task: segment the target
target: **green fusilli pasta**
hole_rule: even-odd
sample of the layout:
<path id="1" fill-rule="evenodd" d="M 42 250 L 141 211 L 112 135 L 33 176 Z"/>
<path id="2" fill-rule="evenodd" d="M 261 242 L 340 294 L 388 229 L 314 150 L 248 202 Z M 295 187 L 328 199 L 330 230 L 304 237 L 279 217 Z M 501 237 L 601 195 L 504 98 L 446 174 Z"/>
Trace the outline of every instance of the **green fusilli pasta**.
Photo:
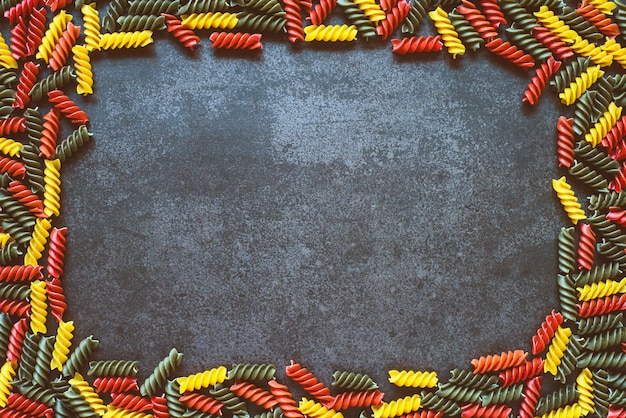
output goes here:
<path id="1" fill-rule="evenodd" d="M 606 191 L 608 186 L 607 180 L 603 177 L 596 171 L 591 168 L 587 165 L 576 160 L 574 163 L 568 170 L 571 175 L 586 185 L 598 191 Z"/>
<path id="2" fill-rule="evenodd" d="M 537 25 L 537 20 L 528 10 L 523 7 L 515 0 L 503 0 L 499 2 L 502 11 L 508 19 L 510 21 L 515 22 L 516 26 L 517 27 L 531 34 L 533 28 Z"/>
<path id="3" fill-rule="evenodd" d="M 267 381 L 274 378 L 276 371 L 276 367 L 272 364 L 233 364 L 227 375 L 227 380 L 258 381 Z"/>
<path id="4" fill-rule="evenodd" d="M 463 15 L 459 13 L 455 9 L 447 15 L 448 16 L 458 35 L 463 44 L 464 44 L 469 48 L 474 51 L 478 50 L 485 42 L 479 34 Z"/>
<path id="5" fill-rule="evenodd" d="M 577 57 L 577 59 L 573 60 L 565 66 L 558 72 L 554 75 L 553 79 L 549 82 L 550 86 L 554 87 L 560 94 L 565 88 L 569 87 L 571 82 L 583 72 L 586 70 L 590 62 L 590 58 Z"/>
<path id="6" fill-rule="evenodd" d="M 359 373 L 343 371 L 335 371 L 333 374 L 333 379 L 332 386 L 338 387 L 350 391 L 356 391 L 373 390 L 378 388 L 378 384 L 372 380 L 368 375 Z"/>
<path id="7" fill-rule="evenodd" d="M 235 28 L 244 28 L 252 32 L 266 32 L 279 33 L 284 30 L 286 20 L 285 20 L 284 16 L 278 15 L 273 16 L 267 15 L 254 14 L 246 12 L 240 12 L 236 14 L 238 21 Z"/>
<path id="8" fill-rule="evenodd" d="M 530 33 L 525 30 L 512 25 L 511 27 L 505 30 L 507 37 L 511 43 L 515 45 L 524 52 L 529 54 L 538 61 L 543 61 L 552 55 L 551 51 L 533 37 Z"/>
<path id="9" fill-rule="evenodd" d="M 75 79 L 76 75 L 71 66 L 67 65 L 38 82 L 34 84 L 30 92 L 31 101 L 39 101 L 43 98 L 47 97 L 47 94 L 52 91 L 57 89 L 61 89 Z"/>
<path id="10" fill-rule="evenodd" d="M 595 211 L 606 209 L 611 206 L 622 206 L 626 205 L 626 191 L 619 192 L 611 191 L 607 193 L 601 193 L 589 196 L 588 199 L 589 202 L 588 207 L 590 210 Z"/>
<path id="11" fill-rule="evenodd" d="M 120 32 L 131 32 L 149 30 L 153 31 L 166 30 L 165 18 L 163 16 L 147 15 L 126 15 L 124 16 L 120 16 L 117 21 Z"/>
<path id="12" fill-rule="evenodd" d="M 587 141 L 580 141 L 575 145 L 574 152 L 577 159 L 595 167 L 599 171 L 609 178 L 620 172 L 621 166 L 618 161 L 612 159 L 603 151 L 597 147 L 592 147 Z"/>
<path id="13" fill-rule="evenodd" d="M 616 278 L 621 272 L 620 268 L 618 263 L 612 262 L 614 263 L 608 263 L 596 265 L 589 271 L 582 271 L 574 277 L 576 285 L 579 286 L 583 286 L 585 285 Z"/>
<path id="14" fill-rule="evenodd" d="M 30 286 L 18 283 L 0 283 L 0 297 L 7 299 L 22 300 L 27 300 L 30 294 Z"/>
<path id="15" fill-rule="evenodd" d="M 623 326 L 621 322 L 623 314 L 621 313 L 617 314 L 613 313 L 603 315 L 590 317 L 591 318 L 581 318 L 578 323 L 578 333 L 584 336 L 596 334 Z"/>
<path id="16" fill-rule="evenodd" d="M 577 306 L 578 301 L 577 294 L 574 283 L 574 280 L 568 275 L 558 274 L 557 280 L 561 312 L 565 318 L 571 321 L 576 321 L 578 315 Z"/>
<path id="17" fill-rule="evenodd" d="M 212 396 L 224 405 L 224 407 L 234 415 L 240 418 L 249 417 L 249 414 L 247 410 L 246 403 L 238 397 L 227 387 L 220 384 L 216 384 L 214 388 L 209 390 L 210 395 Z"/>
<path id="18" fill-rule="evenodd" d="M 153 372 L 143 383 L 140 388 L 140 393 L 144 396 L 156 396 L 159 388 L 163 387 L 171 373 L 182 363 L 183 354 L 178 352 L 175 348 L 172 348 L 167 356 L 162 360 L 159 363 L 155 368 Z"/>
<path id="19" fill-rule="evenodd" d="M 376 29 L 374 24 L 356 4 L 350 0 L 338 0 L 337 4 L 342 8 L 343 12 L 350 23 L 356 26 L 360 37 L 368 38 L 376 36 Z"/>
<path id="20" fill-rule="evenodd" d="M 93 135 L 88 131 L 86 125 L 81 125 L 76 129 L 65 139 L 59 144 L 57 146 L 55 150 L 56 156 L 62 163 L 69 158 L 92 139 Z"/>
<path id="21" fill-rule="evenodd" d="M 430 5 L 428 0 L 411 0 L 411 8 L 407 16 L 403 22 L 401 28 L 402 33 L 408 33 L 412 34 L 418 31 L 427 12 L 427 9 L 429 9 Z"/>
<path id="22" fill-rule="evenodd" d="M 212 12 L 223 12 L 227 11 L 230 7 L 228 3 L 224 0 L 192 0 L 185 5 L 180 7 L 179 13 L 182 17 L 182 15 L 187 15 Z"/>
<path id="23" fill-rule="evenodd" d="M 513 401 L 517 401 L 521 399 L 524 389 L 524 384 L 518 384 L 514 385 L 505 387 L 500 387 L 496 389 L 486 393 L 481 396 L 481 402 L 483 406 L 495 404 L 507 404 Z"/>
<path id="24" fill-rule="evenodd" d="M 181 3 L 177 0 L 135 0 L 130 3 L 127 13 L 129 15 L 154 15 L 159 16 L 163 13 L 173 14 L 177 14 Z"/>
<path id="25" fill-rule="evenodd" d="M 117 28 L 117 19 L 121 16 L 126 14 L 126 10 L 129 8 L 129 4 L 128 0 L 112 0 L 109 4 L 106 15 L 102 19 L 102 27 L 111 32 L 115 32 Z"/>
<path id="26" fill-rule="evenodd" d="M 106 361 L 93 361 L 89 362 L 89 368 L 87 374 L 91 376 L 107 377 L 124 376 L 136 376 L 137 370 L 137 361 L 117 360 L 110 360 Z"/>
<path id="27" fill-rule="evenodd" d="M 565 406 L 573 404 L 578 398 L 579 394 L 576 388 L 576 384 L 574 383 L 562 387 L 558 390 L 547 395 L 539 399 L 537 406 L 536 413 L 538 415 L 543 415 L 551 411 L 556 410 Z"/>
<path id="28" fill-rule="evenodd" d="M 44 388 L 49 380 L 51 370 L 50 363 L 54 346 L 54 337 L 43 337 L 39 343 L 39 348 L 36 359 L 33 374 L 33 382 Z"/>
<path id="29" fill-rule="evenodd" d="M 21 159 L 25 167 L 26 173 L 26 177 L 31 187 L 36 190 L 42 193 L 44 192 L 45 188 L 44 174 L 41 161 L 38 155 L 38 151 L 34 143 L 28 143 L 30 144 L 25 144 L 20 152 Z"/>
<path id="30" fill-rule="evenodd" d="M 65 376 L 71 377 L 85 366 L 94 349 L 99 345 L 99 341 L 93 338 L 93 336 L 89 336 L 82 340 L 69 356 L 64 365 L 63 366 L 62 374 Z"/>

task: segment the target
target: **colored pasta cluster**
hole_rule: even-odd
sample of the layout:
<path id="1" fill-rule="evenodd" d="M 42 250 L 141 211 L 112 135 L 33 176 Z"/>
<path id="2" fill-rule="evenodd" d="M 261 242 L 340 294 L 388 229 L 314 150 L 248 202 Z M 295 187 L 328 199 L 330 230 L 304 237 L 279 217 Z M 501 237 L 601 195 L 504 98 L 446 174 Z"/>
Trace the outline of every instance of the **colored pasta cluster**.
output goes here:
<path id="1" fill-rule="evenodd" d="M 0 5 L 9 39 L 0 38 L 0 417 L 169 417 L 342 418 L 346 413 L 375 418 L 508 417 L 577 418 L 587 416 L 626 418 L 626 334 L 623 317 L 626 306 L 626 149 L 626 116 L 621 114 L 626 101 L 626 16 L 626 5 L 605 0 L 590 0 L 571 7 L 560 0 L 185 0 L 115 0 L 101 3 L 61 0 L 1 0 Z M 395 54 L 448 52 L 454 59 L 482 47 L 521 69 L 534 71 L 520 100 L 534 106 L 548 87 L 572 111 L 555 121 L 556 156 L 564 175 L 551 183 L 570 224 L 558 232 L 558 287 L 560 306 L 548 314 L 528 342 L 531 349 L 496 353 L 469 361 L 467 369 L 440 376 L 429 370 L 389 370 L 389 382 L 398 387 L 397 394 L 384 394 L 370 376 L 354 371 L 336 370 L 329 386 L 297 362 L 285 366 L 286 382 L 278 382 L 274 364 L 241 364 L 215 367 L 184 377 L 175 374 L 184 356 L 173 348 L 142 383 L 137 378 L 138 363 L 130 360 L 90 361 L 99 341 L 91 337 L 74 342 L 75 323 L 67 318 L 63 281 L 67 229 L 56 225 L 61 211 L 62 165 L 92 139 L 88 115 L 68 95 L 71 89 L 81 96 L 95 93 L 91 57 L 111 49 L 144 48 L 154 42 L 153 31 L 167 32 L 185 48 L 196 49 L 205 33 L 213 48 L 262 50 L 262 33 L 285 33 L 289 42 L 347 42 L 379 36 L 390 43 Z M 348 23 L 333 26 L 324 23 L 338 7 Z M 419 28 L 428 21 L 437 35 L 417 36 Z M 589 194 L 586 206 L 581 192 Z"/>

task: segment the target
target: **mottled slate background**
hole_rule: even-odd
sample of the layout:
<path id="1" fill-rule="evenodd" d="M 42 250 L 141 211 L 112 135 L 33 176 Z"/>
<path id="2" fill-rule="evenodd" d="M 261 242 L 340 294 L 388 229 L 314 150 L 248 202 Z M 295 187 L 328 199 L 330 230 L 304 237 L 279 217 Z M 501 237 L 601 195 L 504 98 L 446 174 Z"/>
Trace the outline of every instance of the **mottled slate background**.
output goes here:
<path id="1" fill-rule="evenodd" d="M 94 63 L 97 95 L 83 105 L 91 116 L 95 143 L 64 167 L 63 188 L 64 223 L 69 227 L 66 286 L 70 317 L 77 321 L 77 339 L 92 334 L 102 342 L 97 359 L 140 359 L 141 375 L 146 377 L 172 346 L 185 353 L 181 374 L 237 362 L 272 362 L 283 368 L 292 358 L 303 363 L 328 384 L 335 369 L 362 371 L 383 382 L 389 368 L 425 368 L 445 372 L 455 367 L 468 367 L 472 357 L 517 348 L 530 349 L 530 338 L 550 309 L 556 305 L 556 236 L 565 219 L 549 185 L 556 174 L 554 126 L 559 110 L 553 93 L 535 109 L 520 103 L 529 75 L 483 52 L 454 61 L 444 54 L 406 60 L 392 55 L 389 44 L 376 41 L 343 48 L 332 46 L 293 48 L 282 42 L 266 42 L 262 53 L 221 53 L 211 50 L 207 39 L 195 54 L 188 53 L 164 36 L 144 51 L 102 54 Z"/>

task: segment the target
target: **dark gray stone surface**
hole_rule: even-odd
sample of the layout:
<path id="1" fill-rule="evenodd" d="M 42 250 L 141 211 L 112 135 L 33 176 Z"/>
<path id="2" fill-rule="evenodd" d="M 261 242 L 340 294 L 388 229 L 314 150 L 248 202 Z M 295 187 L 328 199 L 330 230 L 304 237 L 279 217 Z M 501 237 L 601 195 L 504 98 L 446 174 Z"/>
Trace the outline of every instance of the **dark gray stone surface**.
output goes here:
<path id="1" fill-rule="evenodd" d="M 556 301 L 556 234 L 565 221 L 549 184 L 556 175 L 554 129 L 557 113 L 553 92 L 534 110 L 520 103 L 529 75 L 486 53 L 472 54 L 453 63 L 445 54 L 418 59 L 394 58 L 387 44 L 293 49 L 281 42 L 268 42 L 261 54 L 216 53 L 207 46 L 191 56 L 164 36 L 151 48 L 130 54 L 103 54 L 94 63 L 97 95 L 82 106 L 91 114 L 95 144 L 64 166 L 63 185 L 64 223 L 69 227 L 66 286 L 70 317 L 77 321 L 77 338 L 92 334 L 102 341 L 98 358 L 138 359 L 145 377 L 172 346 L 185 353 L 182 373 L 238 362 L 272 362 L 282 368 L 291 358 L 302 362 L 328 383 L 335 369 L 361 371 L 383 382 L 390 367 L 432 368 L 442 373 L 454 367 L 469 367 L 470 358 L 516 348 L 530 349 L 530 338 Z"/>

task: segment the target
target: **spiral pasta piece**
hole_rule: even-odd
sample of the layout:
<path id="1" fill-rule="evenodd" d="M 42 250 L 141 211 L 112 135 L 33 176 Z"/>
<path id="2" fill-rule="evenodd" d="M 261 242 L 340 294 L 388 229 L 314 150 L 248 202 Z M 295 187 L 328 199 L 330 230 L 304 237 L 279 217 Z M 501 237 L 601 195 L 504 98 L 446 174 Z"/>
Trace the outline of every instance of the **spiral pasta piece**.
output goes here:
<path id="1" fill-rule="evenodd" d="M 520 405 L 519 414 L 519 418 L 530 418 L 534 417 L 540 397 L 541 393 L 541 385 L 543 377 L 541 376 L 537 376 L 527 381 L 525 385 L 524 394 Z"/>
<path id="2" fill-rule="evenodd" d="M 607 0 L 587 0 L 587 2 L 603 13 L 606 14 L 611 15 L 613 10 L 615 9 L 616 5 L 614 2 Z"/>
<path id="3" fill-rule="evenodd" d="M 538 331 L 536 335 L 532 337 L 532 354 L 536 355 L 542 352 L 550 341 L 558 328 L 563 322 L 564 319 L 562 314 L 553 310 L 545 319 Z"/>
<path id="4" fill-rule="evenodd" d="M 180 394 L 190 391 L 196 390 L 220 383 L 223 383 L 226 379 L 227 369 L 223 366 L 222 366 L 208 370 L 192 375 L 177 378 L 176 381 L 180 387 Z"/>
<path id="5" fill-rule="evenodd" d="M 38 76 L 39 70 L 39 64 L 29 61 L 25 63 L 16 88 L 15 99 L 12 106 L 15 108 L 24 109 L 30 101 L 30 97 L 29 94 Z"/>
<path id="6" fill-rule="evenodd" d="M 367 391 L 359 391 L 343 392 L 335 396 L 331 401 L 324 403 L 325 407 L 339 411 L 344 410 L 349 408 L 370 407 L 374 405 L 379 405 L 382 403 L 384 394 L 378 390 L 371 390 Z"/>
<path id="7" fill-rule="evenodd" d="M 594 299 L 577 304 L 578 310 L 578 315 L 582 318 L 587 318 L 592 316 L 601 315 L 617 311 L 623 310 L 623 308 L 626 303 L 626 293 L 619 296 L 617 295 L 608 296 L 603 298 Z"/>
<path id="8" fill-rule="evenodd" d="M 15 58 L 13 57 L 9 48 L 1 34 L 0 35 L 0 66 L 1 66 L 7 69 L 18 69 L 18 64 Z"/>
<path id="9" fill-rule="evenodd" d="M 283 412 L 283 415 L 287 418 L 304 418 L 304 417 L 298 408 L 296 402 L 291 394 L 288 390 L 287 386 L 281 384 L 275 380 L 270 380 L 268 384 L 270 391 L 278 403 L 278 404 Z"/>
<path id="10" fill-rule="evenodd" d="M 491 52 L 507 60 L 513 64 L 521 68 L 526 69 L 532 68 L 535 64 L 534 58 L 530 55 L 525 53 L 514 45 L 510 44 L 508 41 L 503 41 L 502 38 L 497 37 L 485 44 L 486 48 Z"/>
<path id="11" fill-rule="evenodd" d="M 453 59 L 459 55 L 463 55 L 465 52 L 465 47 L 460 40 L 458 34 L 451 23 L 447 16 L 447 14 L 441 7 L 437 7 L 434 11 L 429 12 L 429 16 L 433 22 L 438 33 L 441 37 L 444 45 L 449 53 L 452 55 Z"/>
<path id="12" fill-rule="evenodd" d="M 0 152 L 4 154 L 12 157 L 19 156 L 20 151 L 23 147 L 23 143 L 8 138 L 0 137 Z"/>
<path id="13" fill-rule="evenodd" d="M 374 0 L 353 0 L 354 4 L 361 10 L 370 21 L 376 25 L 378 25 L 380 21 L 384 20 L 386 18 L 386 14 Z"/>
<path id="14" fill-rule="evenodd" d="M 73 378 L 69 379 L 68 383 L 74 388 L 79 390 L 80 394 L 94 411 L 99 415 L 102 416 L 104 415 L 107 409 L 102 400 L 98 395 L 90 384 L 78 373 L 76 373 Z"/>
<path id="15" fill-rule="evenodd" d="M 560 364 L 572 334 L 571 329 L 566 327 L 559 326 L 555 332 L 545 357 L 544 364 L 544 373 L 550 373 L 556 377 L 557 372 L 557 368 Z"/>
<path id="16" fill-rule="evenodd" d="M 94 380 L 94 387 L 98 393 L 124 393 L 132 391 L 138 391 L 139 387 L 137 383 L 137 378 L 133 376 L 118 376 L 114 377 L 99 377 Z"/>
<path id="17" fill-rule="evenodd" d="M 225 13 L 219 12 L 209 12 L 205 13 L 196 13 L 189 15 L 182 15 L 182 25 L 187 28 L 192 29 L 232 29 L 237 25 L 238 19 L 235 14 L 226 12 Z"/>
<path id="18" fill-rule="evenodd" d="M 57 43 L 63 32 L 72 19 L 71 15 L 66 13 L 65 10 L 62 10 L 54 16 L 45 33 L 38 48 L 38 52 L 36 54 L 36 59 L 42 59 L 44 62 L 48 63 L 55 46 Z"/>
<path id="19" fill-rule="evenodd" d="M 111 405 L 118 408 L 136 412 L 146 412 L 152 410 L 152 404 L 150 399 L 128 393 L 112 393 L 111 396 L 112 400 L 110 404 Z"/>
<path id="20" fill-rule="evenodd" d="M 556 126 L 557 132 L 557 150 L 559 165 L 568 168 L 572 166 L 574 162 L 574 142 L 575 140 L 573 128 L 573 124 L 574 120 L 571 118 L 567 118 L 564 116 L 560 116 Z"/>
<path id="21" fill-rule="evenodd" d="M 322 0 L 313 8 L 312 8 L 307 19 L 314 25 L 320 25 L 332 11 L 337 5 L 337 0 Z"/>
<path id="22" fill-rule="evenodd" d="M 29 416 L 40 417 L 45 417 L 52 416 L 53 412 L 52 408 L 45 404 L 26 397 L 18 393 L 11 393 L 7 399 L 7 407 L 14 411 L 18 411 Z"/>
<path id="23" fill-rule="evenodd" d="M 215 399 L 199 393 L 189 393 L 184 395 L 179 398 L 180 402 L 188 408 L 206 413 L 213 415 L 221 416 L 222 412 L 221 411 L 224 405 Z"/>
<path id="24" fill-rule="evenodd" d="M 214 48 L 227 49 L 240 49 L 251 50 L 262 49 L 261 38 L 261 34 L 238 33 L 220 32 L 215 32 L 210 35 L 209 39 L 213 42 L 211 46 Z"/>
<path id="25" fill-rule="evenodd" d="M 381 36 L 383 40 L 386 40 L 392 33 L 408 15 L 412 6 L 404 0 L 400 0 L 396 6 L 392 8 L 390 12 L 386 14 L 386 18 L 380 22 L 379 26 L 376 27 L 377 34 Z"/>
<path id="26" fill-rule="evenodd" d="M 579 297 L 579 301 L 587 301 L 593 299 L 600 298 L 626 292 L 626 277 L 620 281 L 609 280 L 588 284 L 582 287 L 578 287 Z"/>
<path id="27" fill-rule="evenodd" d="M 64 363 L 66 362 L 70 350 L 71 342 L 73 337 L 74 325 L 73 321 L 59 321 L 56 338 L 55 339 L 54 348 L 50 365 L 51 370 L 55 370 L 62 371 Z"/>
<path id="28" fill-rule="evenodd" d="M 178 352 L 175 348 L 172 348 L 166 357 L 162 359 L 149 377 L 143 383 L 140 388 L 140 393 L 144 396 L 155 396 L 157 393 L 159 388 L 163 387 L 169 376 L 182 362 L 183 354 Z"/>
<path id="29" fill-rule="evenodd" d="M 47 317 L 46 286 L 46 281 L 33 281 L 30 287 L 31 291 L 30 295 L 31 303 L 30 328 L 34 334 L 43 333 L 47 333 L 46 322 Z"/>
<path id="30" fill-rule="evenodd" d="M 613 59 L 613 55 L 608 53 L 602 46 L 598 46 L 579 36 L 576 36 L 572 41 L 570 48 L 576 53 L 584 57 L 588 57 L 597 65 L 602 67 L 611 66 Z"/>
<path id="31" fill-rule="evenodd" d="M 559 179 L 552 181 L 552 185 L 565 211 L 574 225 L 579 221 L 587 218 L 569 184 L 566 181 L 564 176 Z"/>
<path id="32" fill-rule="evenodd" d="M 572 405 L 567 405 L 563 407 L 556 410 L 550 411 L 540 416 L 539 418 L 578 418 L 583 417 L 582 408 L 576 403 Z"/>
<path id="33" fill-rule="evenodd" d="M 524 362 L 528 354 L 522 350 L 516 350 L 514 351 L 504 352 L 500 354 L 484 356 L 477 359 L 473 359 L 471 363 L 474 368 L 474 373 L 477 374 L 486 373 L 486 372 L 503 370 L 508 368 L 517 366 Z"/>
<path id="34" fill-rule="evenodd" d="M 26 121 L 24 117 L 10 117 L 0 121 L 0 135 L 8 135 L 22 132 L 26 132 Z"/>
<path id="35" fill-rule="evenodd" d="M 44 203 L 44 211 L 47 216 L 60 216 L 60 194 L 61 190 L 60 185 L 61 183 L 59 170 L 61 166 L 60 160 L 56 159 L 54 160 L 45 160 L 44 179 L 45 187 L 43 205 Z"/>
<path id="36" fill-rule="evenodd" d="M 17 364 L 20 360 L 26 334 L 28 327 L 28 323 L 26 318 L 22 318 L 14 324 L 11 328 L 8 343 L 6 355 L 7 360 Z"/>
<path id="37" fill-rule="evenodd" d="M 26 52 L 27 56 L 34 55 L 41 44 L 46 28 L 46 19 L 47 9 L 43 7 L 39 8 L 36 8 L 31 11 L 26 43 Z"/>
<path id="38" fill-rule="evenodd" d="M 7 406 L 9 394 L 12 392 L 12 387 L 11 383 L 16 374 L 15 364 L 8 359 L 0 368 L 0 407 L 4 408 Z"/>
<path id="39" fill-rule="evenodd" d="M 200 38 L 190 29 L 182 25 L 182 21 L 175 16 L 167 13 L 163 13 L 162 15 L 165 19 L 166 26 L 168 32 L 172 33 L 175 39 L 176 39 L 183 44 L 183 46 L 193 51 L 200 42 Z"/>
<path id="40" fill-rule="evenodd" d="M 331 402 L 333 398 L 328 387 L 327 387 L 321 382 L 310 372 L 300 364 L 293 361 L 286 368 L 286 375 L 302 386 L 304 390 L 323 403 L 327 402 Z"/>
<path id="41" fill-rule="evenodd" d="M 142 30 L 144 31 L 128 32 L 118 32 L 102 34 L 100 39 L 99 46 L 100 48 L 105 50 L 126 48 L 127 49 L 144 47 L 153 43 L 152 31 L 148 30 Z"/>
<path id="42" fill-rule="evenodd" d="M 52 159 L 54 157 L 59 128 L 59 112 L 53 108 L 44 116 L 43 128 L 41 135 L 41 142 L 39 148 L 41 155 L 48 159 Z"/>
<path id="43" fill-rule="evenodd" d="M 556 61 L 551 55 L 544 64 L 538 67 L 535 74 L 528 85 L 528 87 L 524 92 L 524 98 L 521 100 L 530 104 L 531 105 L 535 105 L 538 101 L 549 80 L 555 72 L 559 70 L 561 63 L 560 61 Z"/>
<path id="44" fill-rule="evenodd" d="M 81 5 L 80 9 L 83 18 L 83 22 L 84 30 L 83 28 L 85 46 L 88 51 L 100 50 L 101 27 L 99 13 L 95 6 L 95 3 L 86 4 Z"/>
<path id="45" fill-rule="evenodd" d="M 59 89 L 48 92 L 48 99 L 58 111 L 69 119 L 73 123 L 80 125 L 85 124 L 89 122 L 89 118 L 86 113 L 79 108 L 74 101 L 73 101 L 66 95 Z"/>
<path id="46" fill-rule="evenodd" d="M 332 409 L 329 409 L 313 400 L 309 400 L 303 397 L 298 406 L 298 408 L 303 415 L 312 418 L 343 418 L 343 414 Z"/>
<path id="47" fill-rule="evenodd" d="M 27 31 L 26 24 L 24 18 L 20 16 L 18 19 L 17 24 L 11 29 L 10 46 L 11 53 L 13 57 L 17 60 L 24 59 L 27 55 Z"/>
<path id="48" fill-rule="evenodd" d="M 366 374 L 343 371 L 335 371 L 333 374 L 333 379 L 332 386 L 339 387 L 348 390 L 371 390 L 378 389 L 378 386 L 374 380 Z"/>
<path id="49" fill-rule="evenodd" d="M 76 89 L 77 94 L 85 96 L 93 93 L 93 75 L 88 46 L 77 45 L 72 48 L 73 59 L 75 63 L 77 84 Z"/>
<path id="50" fill-rule="evenodd" d="M 615 23 L 607 16 L 594 6 L 583 1 L 576 9 L 576 13 L 592 24 L 607 37 L 614 37 L 620 34 L 620 30 L 617 24 Z"/>
<path id="51" fill-rule="evenodd" d="M 421 400 L 420 395 L 417 394 L 397 399 L 387 403 L 384 402 L 379 405 L 372 406 L 372 410 L 375 418 L 391 418 L 417 411 L 421 405 Z"/>
<path id="52" fill-rule="evenodd" d="M 393 53 L 402 54 L 437 52 L 442 51 L 443 45 L 441 41 L 441 36 L 437 35 L 438 36 L 431 36 L 409 37 L 401 39 L 391 39 Z"/>
<path id="53" fill-rule="evenodd" d="M 239 397 L 246 399 L 267 410 L 271 410 L 278 405 L 272 394 L 260 388 L 252 383 L 243 381 L 234 384 L 229 388 L 233 393 Z"/>
<path id="54" fill-rule="evenodd" d="M 438 382 L 437 373 L 435 372 L 412 371 L 412 370 L 407 371 L 389 370 L 389 382 L 397 386 L 406 387 L 434 388 Z"/>
<path id="55" fill-rule="evenodd" d="M 317 41 L 331 42 L 344 41 L 355 41 L 358 31 L 355 25 L 343 25 L 318 25 L 320 26 L 311 25 L 304 28 L 306 42 Z"/>
<path id="56" fill-rule="evenodd" d="M 73 46 L 75 45 L 80 32 L 80 27 L 75 26 L 70 22 L 68 22 L 67 26 L 59 38 L 50 55 L 48 62 L 48 66 L 55 71 L 60 70 L 65 64 L 69 56 Z"/>
<path id="57" fill-rule="evenodd" d="M 135 376 L 137 372 L 137 361 L 115 360 L 109 360 L 107 361 L 93 361 L 89 362 L 89 368 L 87 374 L 103 377 L 126 376 Z"/>
<path id="58" fill-rule="evenodd" d="M 581 233 L 579 242 L 578 253 L 578 261 L 579 269 L 591 270 L 594 264 L 594 257 L 596 241 L 596 236 L 593 230 L 589 224 L 583 223 L 581 225 Z"/>
<path id="59" fill-rule="evenodd" d="M 583 415 L 594 412 L 594 402 L 592 374 L 588 368 L 584 368 L 581 372 L 576 379 L 576 388 L 579 393 L 579 396 L 577 402 L 581 407 Z"/>
<path id="60" fill-rule="evenodd" d="M 598 145 L 621 116 L 622 111 L 622 107 L 616 106 L 615 102 L 611 102 L 607 110 L 598 120 L 590 131 L 585 136 L 585 140 L 594 147 Z"/>
<path id="61" fill-rule="evenodd" d="M 512 410 L 511 408 L 505 405 L 494 405 L 484 406 L 477 404 L 473 404 L 469 404 L 463 405 L 462 409 L 461 418 L 507 418 L 511 416 Z"/>

